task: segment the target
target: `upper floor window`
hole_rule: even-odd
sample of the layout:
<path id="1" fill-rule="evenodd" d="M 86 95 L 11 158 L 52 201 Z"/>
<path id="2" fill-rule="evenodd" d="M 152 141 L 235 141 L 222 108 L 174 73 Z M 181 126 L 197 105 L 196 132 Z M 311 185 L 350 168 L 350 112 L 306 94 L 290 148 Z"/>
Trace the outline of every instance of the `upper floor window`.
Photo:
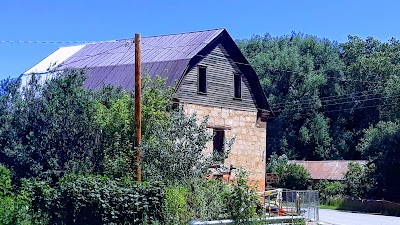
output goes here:
<path id="1" fill-rule="evenodd" d="M 203 66 L 198 66 L 198 93 L 205 94 L 207 93 L 207 68 Z"/>
<path id="2" fill-rule="evenodd" d="M 235 73 L 234 76 L 234 98 L 237 99 L 241 99 L 242 95 L 242 88 L 241 84 L 242 82 L 242 78 L 241 74 L 237 73 Z"/>

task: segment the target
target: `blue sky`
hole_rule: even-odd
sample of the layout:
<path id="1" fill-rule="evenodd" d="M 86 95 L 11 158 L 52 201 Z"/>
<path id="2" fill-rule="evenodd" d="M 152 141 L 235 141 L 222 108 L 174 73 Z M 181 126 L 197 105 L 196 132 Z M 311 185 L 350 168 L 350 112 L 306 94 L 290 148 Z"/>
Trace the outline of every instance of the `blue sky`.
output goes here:
<path id="1" fill-rule="evenodd" d="M 349 34 L 365 37 L 370 36 L 386 41 L 393 37 L 400 39 L 399 23 L 400 19 L 400 2 L 396 1 L 342 0 L 331 1 L 311 0 L 305 1 L 229 0 L 171 0 L 165 1 L 157 0 L 116 0 L 112 1 L 96 0 L 70 0 L 66 1 L 42 0 L 0 0 L 0 41 L 10 40 L 37 41 L 98 41 L 130 38 L 137 32 L 143 36 L 184 32 L 225 27 L 234 39 L 248 38 L 255 34 L 263 35 L 268 32 L 273 36 L 289 34 L 293 31 L 317 36 L 341 42 L 346 41 Z M 0 44 L 0 79 L 18 76 L 64 44 Z"/>

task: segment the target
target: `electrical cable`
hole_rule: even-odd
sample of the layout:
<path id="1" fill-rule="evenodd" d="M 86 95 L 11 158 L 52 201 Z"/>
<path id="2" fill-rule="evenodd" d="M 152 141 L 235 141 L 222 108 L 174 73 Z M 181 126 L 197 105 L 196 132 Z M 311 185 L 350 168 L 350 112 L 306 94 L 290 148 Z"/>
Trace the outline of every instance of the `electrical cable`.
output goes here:
<path id="1" fill-rule="evenodd" d="M 343 95 L 336 95 L 321 97 L 320 100 L 322 100 L 321 103 L 327 102 L 365 97 L 371 96 L 377 94 L 367 94 L 359 96 L 353 96 L 354 94 L 359 93 L 367 93 L 372 91 L 366 91 L 364 92 L 355 92 Z M 94 42 L 82 41 L 0 41 L 0 43 L 14 43 L 35 44 L 74 43 L 92 43 Z M 179 52 L 183 54 L 189 54 L 189 51 L 183 52 L 176 49 L 178 47 L 199 46 L 202 44 L 208 44 L 206 43 L 166 47 L 161 47 L 145 43 L 142 44 L 154 47 L 150 49 L 146 49 L 143 51 L 158 49 L 164 49 L 172 51 Z M 92 55 L 87 55 L 88 57 L 80 59 L 70 62 L 66 64 L 61 63 L 60 66 L 64 66 L 87 59 L 93 57 L 98 56 L 104 54 L 116 54 L 108 52 L 121 47 L 127 43 L 124 44 L 115 48 L 106 50 L 106 51 Z M 300 100 L 300 103 L 293 104 L 283 103 L 279 103 L 271 106 L 277 108 L 288 106 L 299 106 L 303 105 L 312 104 L 312 100 Z M 378 82 L 359 80 L 345 80 L 341 78 L 333 77 L 324 77 L 330 79 L 337 79 L 343 82 L 355 82 L 376 83 L 380 83 Z M 306 74 L 295 71 L 289 70 L 280 69 L 272 68 L 265 68 L 268 70 L 282 72 L 295 73 L 300 75 L 307 76 Z M 248 63 L 236 62 L 228 58 L 228 62 L 241 65 L 252 66 L 252 65 Z M 348 101 L 350 102 L 345 102 L 329 104 L 324 104 L 323 106 L 341 105 L 354 102 L 355 101 Z M 364 99 L 356 100 L 360 102 L 366 101 L 370 101 L 378 99 L 389 98 L 387 97 L 380 97 L 382 98 Z M 222 57 L 215 56 L 211 55 L 205 55 L 195 54 L 195 56 L 202 57 L 213 57 L 218 59 Z M 119 61 L 113 68 L 110 72 L 120 63 L 132 46 L 132 44 Z M 281 112 L 284 110 L 277 110 L 277 112 Z M 346 97 L 339 98 L 341 96 L 350 96 Z M 306 107 L 305 109 L 312 109 Z M 337 98 L 339 99 L 333 99 Z"/>

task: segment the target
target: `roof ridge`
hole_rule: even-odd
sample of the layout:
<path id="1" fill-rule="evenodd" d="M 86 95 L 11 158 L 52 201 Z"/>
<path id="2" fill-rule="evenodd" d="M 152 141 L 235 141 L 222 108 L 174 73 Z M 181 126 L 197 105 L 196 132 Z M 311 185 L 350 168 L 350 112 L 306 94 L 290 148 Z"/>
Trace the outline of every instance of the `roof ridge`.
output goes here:
<path id="1" fill-rule="evenodd" d="M 143 36 L 143 38 L 158 37 L 165 36 L 169 36 L 182 34 L 199 33 L 209 31 L 215 31 L 220 30 L 222 31 L 226 29 L 224 28 L 213 28 L 215 29 L 210 29 L 195 31 L 185 32 L 175 33 L 167 34 L 157 35 Z"/>
<path id="2" fill-rule="evenodd" d="M 215 31 L 220 30 L 222 31 L 226 29 L 224 28 L 214 28 L 216 29 L 211 29 L 195 31 L 185 32 L 178 33 L 164 34 L 158 35 L 142 36 L 142 38 L 148 38 L 157 37 L 170 36 L 184 34 L 199 33 L 209 31 Z M 135 39 L 133 38 L 124 38 L 122 39 L 118 39 L 102 41 L 98 41 L 85 43 L 83 44 L 92 44 L 105 43 L 114 42 L 127 41 Z M 74 45 L 69 45 L 72 46 L 76 46 Z M 64 47 L 63 45 L 62 47 Z M 68 45 L 67 47 L 69 47 Z"/>

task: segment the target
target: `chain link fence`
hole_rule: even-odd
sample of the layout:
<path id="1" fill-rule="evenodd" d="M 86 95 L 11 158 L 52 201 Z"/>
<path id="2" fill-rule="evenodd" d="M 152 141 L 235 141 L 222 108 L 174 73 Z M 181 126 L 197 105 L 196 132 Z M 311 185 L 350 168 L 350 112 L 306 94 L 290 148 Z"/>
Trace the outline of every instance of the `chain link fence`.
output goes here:
<path id="1" fill-rule="evenodd" d="M 272 217 L 285 216 L 299 216 L 303 217 L 307 221 L 319 221 L 319 213 L 318 209 L 319 201 L 319 195 L 318 191 L 314 190 L 293 190 L 273 189 L 265 192 L 264 200 L 265 210 L 267 215 Z"/>

